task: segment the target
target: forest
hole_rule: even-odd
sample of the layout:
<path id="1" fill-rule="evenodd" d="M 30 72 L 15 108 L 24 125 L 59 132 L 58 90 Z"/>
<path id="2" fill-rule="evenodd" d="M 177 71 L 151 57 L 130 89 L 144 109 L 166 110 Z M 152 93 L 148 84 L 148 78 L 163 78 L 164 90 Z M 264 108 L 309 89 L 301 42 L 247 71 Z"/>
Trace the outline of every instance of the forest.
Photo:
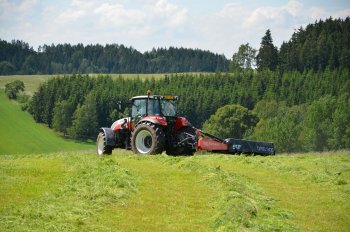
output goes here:
<path id="1" fill-rule="evenodd" d="M 85 45 L 81 44 L 73 45 L 68 44 L 48 45 L 40 46 L 36 52 L 26 42 L 15 40 L 8 42 L 0 39 L 0 75 L 23 74 L 59 74 L 82 73 L 153 73 L 196 72 L 206 72 L 227 71 L 229 66 L 229 61 L 222 55 L 215 54 L 211 52 L 197 49 L 176 48 L 172 47 L 167 48 L 159 48 L 143 53 L 140 52 L 131 47 L 115 44 L 107 44 L 104 46 L 98 44 L 94 45 Z"/>
<path id="2" fill-rule="evenodd" d="M 180 114 L 186 116 L 194 126 L 219 136 L 225 136 L 274 142 L 278 152 L 320 151 L 346 149 L 350 149 L 350 17 L 344 20 L 331 18 L 324 21 L 319 21 L 298 30 L 288 42 L 284 42 L 280 49 L 273 45 L 272 35 L 269 29 L 263 37 L 259 50 L 255 50 L 247 44 L 241 46 L 238 52 L 233 55 L 228 71 L 197 75 L 191 74 L 170 74 L 160 79 L 151 78 L 144 80 L 138 79 L 113 78 L 102 74 L 95 79 L 86 74 L 76 74 L 53 78 L 41 85 L 30 101 L 22 107 L 31 113 L 37 122 L 46 124 L 62 134 L 78 139 L 95 138 L 98 127 L 111 125 L 114 120 L 127 115 L 127 102 L 132 96 L 145 94 L 147 89 L 152 89 L 154 94 L 168 94 L 181 96 L 177 106 Z M 165 57 L 172 49 L 159 49 L 142 55 L 153 59 L 163 53 Z M 119 100 L 124 103 L 122 112 L 116 111 Z M 161 70 L 155 69 L 155 73 Z"/>

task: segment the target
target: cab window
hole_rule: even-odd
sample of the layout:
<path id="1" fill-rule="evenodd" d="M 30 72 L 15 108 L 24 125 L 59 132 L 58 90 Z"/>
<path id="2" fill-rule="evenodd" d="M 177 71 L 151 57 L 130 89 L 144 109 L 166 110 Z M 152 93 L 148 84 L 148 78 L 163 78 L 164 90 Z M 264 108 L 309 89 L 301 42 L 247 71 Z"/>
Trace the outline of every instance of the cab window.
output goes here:
<path id="1" fill-rule="evenodd" d="M 132 117 L 141 116 L 146 115 L 146 100 L 148 99 L 137 99 L 133 101 L 132 110 Z"/>
<path id="2" fill-rule="evenodd" d="M 159 100 L 157 99 L 149 99 L 148 106 L 148 115 L 152 115 L 159 116 L 160 114 L 160 109 Z"/>

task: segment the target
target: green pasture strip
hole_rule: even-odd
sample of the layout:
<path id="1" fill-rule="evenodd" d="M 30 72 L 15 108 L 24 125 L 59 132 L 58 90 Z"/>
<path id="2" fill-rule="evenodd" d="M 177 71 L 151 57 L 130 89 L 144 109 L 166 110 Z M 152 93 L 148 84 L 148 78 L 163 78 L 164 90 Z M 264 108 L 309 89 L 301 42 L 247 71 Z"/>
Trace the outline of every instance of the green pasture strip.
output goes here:
<path id="1" fill-rule="evenodd" d="M 33 94 L 38 88 L 40 84 L 50 79 L 51 78 L 58 76 L 64 76 L 62 75 L 13 75 L 9 76 L 0 76 L 0 91 L 3 91 L 1 90 L 6 88 L 5 87 L 6 84 L 14 81 L 17 80 L 23 81 L 23 82 L 25 86 L 25 92 L 30 95 L 34 95 Z"/>
<path id="2" fill-rule="evenodd" d="M 302 229 L 306 231 L 347 231 L 350 227 L 350 156 L 349 152 L 339 152 L 336 154 L 309 154 L 290 156 L 285 155 L 279 156 L 262 157 L 258 156 L 251 157 L 237 156 L 222 156 L 214 157 L 209 155 L 199 159 L 199 162 L 210 167 L 219 167 L 226 171 L 244 176 L 253 183 L 258 186 L 280 207 L 291 213 L 286 216 L 291 218 L 292 222 L 296 224 Z"/>
<path id="3" fill-rule="evenodd" d="M 166 76 L 185 75 L 196 76 L 213 74 L 214 73 L 204 72 L 188 72 L 184 73 L 163 73 L 147 74 L 101 74 L 103 75 L 109 75 L 113 78 L 124 77 L 122 78 L 131 79 L 139 78 L 140 80 L 144 80 L 152 78 L 156 79 L 161 79 L 165 77 Z M 88 74 L 91 76 L 97 76 L 102 75 L 100 74 Z"/>
<path id="4" fill-rule="evenodd" d="M 160 79 L 164 78 L 166 74 L 89 74 L 90 77 L 106 76 L 106 75 L 110 76 L 114 79 L 121 77 L 127 79 L 134 79 L 138 78 L 143 81 L 147 79 L 151 79 L 152 78 L 156 79 Z"/>
<path id="5" fill-rule="evenodd" d="M 94 148 L 92 145 L 88 144 L 79 143 L 63 139 L 53 131 L 44 126 L 45 125 L 35 123 L 32 117 L 27 112 L 21 111 L 19 106 L 7 99 L 4 93 L 0 90 L 0 155 L 9 154 L 22 154 L 43 153 L 73 150 L 85 150 Z"/>
<path id="6" fill-rule="evenodd" d="M 107 231 L 103 225 L 91 223 L 92 219 L 100 212 L 111 204 L 116 205 L 122 205 L 136 190 L 137 179 L 131 172 L 117 164 L 113 159 L 100 159 L 91 154 L 63 154 L 59 155 L 51 155 L 41 156 L 35 155 L 22 157 L 8 156 L 2 156 L 0 159 L 7 161 L 1 168 L 1 179 L 14 179 L 21 175 L 25 176 L 24 179 L 38 179 L 32 183 L 34 188 L 38 188 L 36 196 L 26 196 L 25 189 L 21 189 L 22 181 L 5 181 L 6 190 L 20 191 L 17 194 L 21 200 L 17 202 L 13 200 L 2 203 L 2 209 L 0 212 L 0 227 L 2 231 Z M 59 163 L 60 168 L 54 168 L 50 172 L 40 165 L 54 166 Z M 46 185 L 46 181 L 51 182 L 52 179 L 54 183 Z M 6 195 L 11 193 L 1 193 Z M 50 177 L 46 180 L 47 175 Z"/>

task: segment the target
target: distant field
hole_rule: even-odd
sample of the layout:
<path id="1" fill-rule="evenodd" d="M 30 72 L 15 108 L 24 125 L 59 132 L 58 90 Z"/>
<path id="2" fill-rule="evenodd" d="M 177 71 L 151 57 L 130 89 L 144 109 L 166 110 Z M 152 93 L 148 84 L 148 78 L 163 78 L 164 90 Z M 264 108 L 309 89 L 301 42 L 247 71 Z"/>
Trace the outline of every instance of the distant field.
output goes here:
<path id="1" fill-rule="evenodd" d="M 0 155 L 7 154 L 15 154 L 22 153 L 24 154 L 41 153 L 75 150 L 81 150 L 92 149 L 93 146 L 65 140 L 60 137 L 54 132 L 43 125 L 35 123 L 32 117 L 26 112 L 21 111 L 20 107 L 6 98 L 2 89 L 0 92 Z"/>
<path id="2" fill-rule="evenodd" d="M 40 84 L 46 81 L 50 78 L 60 76 L 65 76 L 62 74 L 58 75 L 18 75 L 4 76 L 0 76 L 0 89 L 4 89 L 5 88 L 5 84 L 11 82 L 15 80 L 20 80 L 24 82 L 25 86 L 26 93 L 32 95 L 37 89 Z M 131 79 L 135 78 L 139 78 L 142 80 L 144 80 L 148 78 L 153 78 L 157 79 L 165 77 L 165 75 L 172 75 L 170 74 L 89 74 L 89 76 L 96 77 L 100 75 L 108 75 L 112 77 L 112 78 L 116 78 L 120 76 L 125 78 L 129 78 Z M 187 73 L 193 75 L 208 74 L 210 73 Z"/>
<path id="3" fill-rule="evenodd" d="M 15 80 L 20 80 L 24 82 L 25 86 L 25 91 L 26 93 L 31 95 L 36 91 L 40 84 L 48 80 L 49 78 L 57 76 L 55 75 L 13 75 L 11 76 L 0 76 L 0 90 L 6 89 L 5 88 L 5 86 L 6 84 Z"/>

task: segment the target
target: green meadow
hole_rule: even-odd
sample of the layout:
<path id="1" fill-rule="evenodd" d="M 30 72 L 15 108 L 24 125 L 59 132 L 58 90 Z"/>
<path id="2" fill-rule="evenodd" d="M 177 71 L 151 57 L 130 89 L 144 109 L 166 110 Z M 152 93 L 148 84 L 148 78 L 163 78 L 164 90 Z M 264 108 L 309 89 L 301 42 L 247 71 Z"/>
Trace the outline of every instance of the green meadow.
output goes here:
<path id="1" fill-rule="evenodd" d="M 164 155 L 149 156 L 135 155 L 129 151 L 115 150 L 112 155 L 99 158 L 95 155 L 95 145 L 79 143 L 61 137 L 43 125 L 36 124 L 29 114 L 20 110 L 20 106 L 6 98 L 3 91 L 0 95 L 0 225 L 1 231 L 326 231 L 350 231 L 350 151 L 297 154 L 280 154 L 270 157 L 203 153 L 197 153 L 192 157 L 172 157 Z M 3 81 L 0 76 L 0 89 L 4 87 Z M 42 81 L 36 78 L 34 86 Z M 28 83 L 35 81 L 30 79 Z"/>
<path id="2" fill-rule="evenodd" d="M 43 153 L 64 151 L 77 150 L 84 150 L 93 148 L 92 144 L 86 144 L 65 140 L 63 139 L 53 131 L 48 129 L 46 126 L 36 123 L 29 113 L 22 111 L 18 105 L 14 102 L 9 101 L 1 89 L 0 96 L 0 155 L 7 154 L 24 154 Z"/>

